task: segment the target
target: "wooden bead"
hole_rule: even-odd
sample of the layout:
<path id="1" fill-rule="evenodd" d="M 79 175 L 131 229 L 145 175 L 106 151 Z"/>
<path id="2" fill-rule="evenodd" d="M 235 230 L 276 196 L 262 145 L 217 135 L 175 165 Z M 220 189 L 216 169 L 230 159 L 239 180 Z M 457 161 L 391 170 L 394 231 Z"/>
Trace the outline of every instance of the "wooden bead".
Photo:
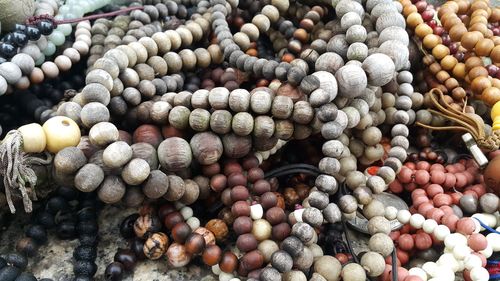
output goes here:
<path id="1" fill-rule="evenodd" d="M 478 77 L 474 79 L 471 84 L 471 90 L 476 94 L 481 94 L 483 91 L 484 90 L 490 87 L 491 87 L 491 83 L 489 79 L 486 77 Z"/>
<path id="2" fill-rule="evenodd" d="M 168 248 L 166 252 L 167 259 L 169 264 L 173 266 L 174 268 L 178 268 L 188 265 L 191 260 L 192 256 L 187 250 L 185 246 L 177 243 L 172 243 Z"/>
<path id="3" fill-rule="evenodd" d="M 213 219 L 209 221 L 208 221 L 205 227 L 214 234 L 217 241 L 224 241 L 227 237 L 229 232 L 228 229 L 227 225 L 222 220 L 218 219 Z"/>
<path id="4" fill-rule="evenodd" d="M 211 266 L 218 264 L 221 259 L 222 255 L 222 251 L 219 246 L 215 245 L 211 245 L 207 247 L 204 249 L 202 256 L 203 261 L 206 265 Z"/>
<path id="5" fill-rule="evenodd" d="M 187 252 L 193 255 L 202 253 L 205 247 L 205 241 L 202 235 L 196 233 L 192 233 L 187 239 L 185 243 L 185 247 Z"/>
<path id="6" fill-rule="evenodd" d="M 192 154 L 190 145 L 184 139 L 177 137 L 168 138 L 161 143 L 158 148 L 158 157 L 161 165 L 165 168 L 172 171 L 178 171 L 188 167 L 191 163 L 192 158 Z"/>
<path id="7" fill-rule="evenodd" d="M 144 254 L 150 259 L 155 260 L 161 258 L 167 249 L 169 241 L 168 237 L 164 233 L 158 232 L 159 233 L 154 233 L 152 236 L 148 238 L 144 244 Z"/>
<path id="8" fill-rule="evenodd" d="M 222 271 L 227 273 L 231 273 L 236 270 L 236 269 L 238 265 L 238 260 L 236 256 L 231 252 L 224 252 L 221 259 L 219 263 L 219 266 Z"/>

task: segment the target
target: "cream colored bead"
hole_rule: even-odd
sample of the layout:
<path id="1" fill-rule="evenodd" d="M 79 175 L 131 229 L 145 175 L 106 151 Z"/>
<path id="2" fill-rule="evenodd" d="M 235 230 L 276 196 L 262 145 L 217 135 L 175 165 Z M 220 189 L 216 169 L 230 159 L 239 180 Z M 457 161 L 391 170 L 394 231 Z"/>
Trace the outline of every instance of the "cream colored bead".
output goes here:
<path id="1" fill-rule="evenodd" d="M 81 135 L 80 129 L 78 125 L 71 119 L 67 117 L 61 116 L 56 116 L 49 119 L 44 123 L 42 127 L 44 131 L 46 138 L 46 149 L 52 153 L 56 153 L 66 147 L 73 146 L 77 146 L 80 141 Z"/>
<path id="2" fill-rule="evenodd" d="M 189 218 L 186 222 L 191 228 L 193 231 L 199 227 L 200 227 L 200 221 L 199 219 L 195 217 L 190 217 L 192 218 Z"/>
<path id="3" fill-rule="evenodd" d="M 187 207 L 183 207 L 180 211 L 181 215 L 183 216 L 184 220 L 188 220 L 189 218 L 193 217 L 193 210 L 192 208 L 185 206 Z"/>
<path id="4" fill-rule="evenodd" d="M 39 153 L 44 151 L 46 147 L 46 136 L 42 126 L 36 123 L 32 123 L 30 124 L 24 125 L 18 128 L 18 130 L 21 134 L 23 146 L 23 151 L 27 153 Z"/>
<path id="5" fill-rule="evenodd" d="M 255 220 L 261 219 L 263 216 L 263 209 L 261 204 L 255 204 L 250 206 L 250 214 L 252 219 Z"/>
<path id="6" fill-rule="evenodd" d="M 411 217 L 411 213 L 407 210 L 400 210 L 397 215 L 397 216 L 398 221 L 404 224 L 408 223 Z"/>
<path id="7" fill-rule="evenodd" d="M 438 225 L 436 221 L 432 219 L 428 219 L 426 220 L 425 220 L 422 226 L 422 228 L 425 232 L 429 234 L 433 233 L 434 230 Z"/>
<path id="8" fill-rule="evenodd" d="M 417 229 L 418 229 L 422 228 L 423 222 L 424 224 L 425 218 L 420 214 L 417 213 L 412 215 L 411 216 L 409 221 L 411 225 L 412 226 Z"/>

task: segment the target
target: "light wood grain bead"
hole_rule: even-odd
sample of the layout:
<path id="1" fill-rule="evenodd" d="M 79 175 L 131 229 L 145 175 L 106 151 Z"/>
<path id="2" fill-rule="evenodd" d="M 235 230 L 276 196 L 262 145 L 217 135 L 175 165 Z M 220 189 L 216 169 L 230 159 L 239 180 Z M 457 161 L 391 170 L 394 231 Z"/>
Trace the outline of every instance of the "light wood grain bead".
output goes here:
<path id="1" fill-rule="evenodd" d="M 272 103 L 272 97 L 270 93 L 266 91 L 260 90 L 258 90 L 251 94 L 250 101 L 250 106 L 253 112 L 260 114 L 266 114 L 271 109 Z"/>
<path id="2" fill-rule="evenodd" d="M 290 97 L 286 96 L 276 96 L 273 101 L 271 110 L 273 118 L 285 119 L 289 118 L 292 114 L 294 106 L 293 101 Z"/>
<path id="3" fill-rule="evenodd" d="M 190 111 L 187 107 L 183 106 L 175 106 L 171 111 L 170 109 L 169 118 L 169 122 L 174 128 L 182 130 L 183 129 L 187 129 L 189 125 L 189 119 Z"/>
<path id="4" fill-rule="evenodd" d="M 167 52 L 163 57 L 166 62 L 167 62 L 169 73 L 179 73 L 182 69 L 183 66 L 182 59 L 177 53 L 173 52 Z"/>
<path id="5" fill-rule="evenodd" d="M 294 131 L 294 125 L 292 121 L 288 120 L 275 120 L 275 132 L 274 136 L 282 140 L 286 140 L 290 139 L 293 135 Z"/>
<path id="6" fill-rule="evenodd" d="M 254 120 L 251 114 L 250 114 L 246 112 L 239 112 L 233 116 L 232 123 L 232 127 L 233 131 L 236 135 L 243 136 L 249 135 L 253 130 L 254 124 Z"/>
<path id="7" fill-rule="evenodd" d="M 59 74 L 59 69 L 55 63 L 49 61 L 45 61 L 41 66 L 41 68 L 44 73 L 45 77 L 52 78 L 54 78 L 58 76 Z M 13 82 L 13 83 L 18 82 L 16 81 L 20 79 L 20 77 Z M 19 69 L 18 67 L 17 67 L 16 65 L 17 69 Z M 21 73 L 20 70 L 19 71 L 19 73 Z"/>
<path id="8" fill-rule="evenodd" d="M 208 96 L 208 100 L 209 102 L 211 107 L 215 109 L 224 109 L 228 108 L 229 98 L 229 90 L 223 87 L 218 87 L 211 89 Z"/>
<path id="9" fill-rule="evenodd" d="M 192 129 L 196 131 L 201 132 L 205 131 L 209 128 L 210 122 L 210 112 L 204 109 L 198 108 L 192 111 L 189 117 L 189 124 Z"/>
<path id="10" fill-rule="evenodd" d="M 133 42 L 126 45 L 129 47 L 136 53 L 137 59 L 136 63 L 145 63 L 147 60 L 148 56 L 148 52 L 145 46 L 142 44 L 138 42 Z"/>
<path id="11" fill-rule="evenodd" d="M 168 116 L 170 111 L 172 107 L 168 102 L 162 101 L 157 101 L 152 105 L 151 109 L 150 116 L 153 122 L 155 122 L 159 124 L 167 124 L 168 120 Z"/>
<path id="12" fill-rule="evenodd" d="M 270 116 L 260 115 L 262 116 L 257 116 L 254 120 L 254 125 L 253 136 L 257 138 L 270 138 L 274 135 L 275 125 L 273 120 Z"/>
<path id="13" fill-rule="evenodd" d="M 186 71 L 194 70 L 196 66 L 197 62 L 197 59 L 195 54 L 192 50 L 188 49 L 184 49 L 179 52 L 179 55 L 182 61 L 182 64 L 183 70 L 188 70 Z"/>
<path id="14" fill-rule="evenodd" d="M 247 90 L 243 89 L 237 89 L 230 92 L 228 104 L 231 110 L 235 112 L 243 112 L 247 111 L 250 105 L 250 94 Z"/>
<path id="15" fill-rule="evenodd" d="M 171 50 L 171 45 L 170 38 L 166 33 L 162 32 L 156 32 L 158 33 L 154 33 L 151 38 L 156 42 L 158 49 L 158 53 L 159 55 L 163 55 Z"/>
<path id="16" fill-rule="evenodd" d="M 168 72 L 168 65 L 167 63 L 162 57 L 158 56 L 152 56 L 147 60 L 147 64 L 152 67 L 155 73 L 155 76 L 165 76 Z"/>
<path id="17" fill-rule="evenodd" d="M 195 91 L 191 97 L 191 104 L 193 108 L 198 108 L 207 109 L 209 105 L 208 97 L 209 93 L 209 91 L 204 89 L 200 89 L 200 90 Z"/>
<path id="18" fill-rule="evenodd" d="M 230 132 L 232 127 L 232 115 L 229 111 L 225 110 L 216 110 L 211 114 L 210 119 L 210 127 L 213 132 L 220 134 L 226 134 Z"/>
<path id="19" fill-rule="evenodd" d="M 196 22 L 192 21 L 193 22 L 187 22 L 186 27 L 190 32 L 192 36 L 194 41 L 197 42 L 201 40 L 203 36 L 203 31 L 200 25 Z"/>
<path id="20" fill-rule="evenodd" d="M 219 45 L 215 44 L 211 44 L 207 49 L 207 50 L 210 54 L 211 57 L 211 61 L 215 64 L 219 64 L 223 62 L 224 58 L 222 50 Z"/>
<path id="21" fill-rule="evenodd" d="M 175 50 L 177 49 L 181 46 L 182 42 L 181 36 L 176 31 L 172 30 L 168 30 L 164 32 L 166 33 L 164 34 L 168 35 L 171 43 L 171 50 Z"/>
<path id="22" fill-rule="evenodd" d="M 135 49 L 132 48 L 128 45 L 121 45 L 115 48 L 119 50 L 120 50 L 124 53 L 125 53 L 128 59 L 128 67 L 132 67 L 136 65 L 138 61 L 138 55 Z"/>
<path id="23" fill-rule="evenodd" d="M 207 49 L 202 48 L 198 48 L 194 50 L 194 54 L 196 55 L 197 67 L 202 68 L 207 68 L 211 63 L 211 56 Z"/>
<path id="24" fill-rule="evenodd" d="M 146 48 L 148 55 L 148 57 L 156 56 L 158 53 L 158 48 L 156 43 L 152 38 L 148 37 L 143 37 L 138 40 L 139 44 L 140 43 Z"/>

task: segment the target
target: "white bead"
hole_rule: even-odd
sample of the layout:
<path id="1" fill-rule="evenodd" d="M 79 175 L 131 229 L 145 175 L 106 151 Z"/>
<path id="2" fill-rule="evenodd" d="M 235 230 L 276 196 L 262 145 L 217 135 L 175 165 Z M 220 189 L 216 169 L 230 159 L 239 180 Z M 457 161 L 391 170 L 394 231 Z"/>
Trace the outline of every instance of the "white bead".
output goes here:
<path id="1" fill-rule="evenodd" d="M 467 245 L 467 238 L 463 235 L 459 233 L 453 233 L 445 237 L 444 241 L 445 247 L 451 250 L 457 245 Z"/>
<path id="2" fill-rule="evenodd" d="M 398 210 L 393 206 L 389 206 L 385 208 L 385 215 L 384 213 L 385 218 L 389 220 L 393 220 L 397 218 Z"/>
<path id="3" fill-rule="evenodd" d="M 185 220 L 187 220 L 193 216 L 193 211 L 191 207 L 186 207 L 188 206 L 181 208 L 180 212 L 184 219 Z"/>
<path id="4" fill-rule="evenodd" d="M 470 255 L 466 257 L 464 261 L 464 265 L 467 270 L 470 270 L 474 268 L 475 267 L 481 267 L 482 265 L 482 261 L 480 257 L 476 255 Z"/>
<path id="5" fill-rule="evenodd" d="M 485 230 L 486 229 L 482 227 L 478 220 L 474 219 L 472 219 L 475 225 L 475 229 L 474 229 L 473 233 L 478 233 Z"/>
<path id="6" fill-rule="evenodd" d="M 255 204 L 250 206 L 250 214 L 252 219 L 254 220 L 261 219 L 263 215 L 263 209 L 261 204 Z"/>
<path id="7" fill-rule="evenodd" d="M 500 234 L 494 233 L 489 233 L 486 237 L 488 244 L 491 245 L 494 252 L 499 251 L 500 251 Z"/>
<path id="8" fill-rule="evenodd" d="M 456 259 L 458 260 L 462 260 L 470 254 L 472 250 L 467 246 L 465 245 L 457 245 L 453 250 L 453 254 Z"/>
<path id="9" fill-rule="evenodd" d="M 470 272 L 470 276 L 473 281 L 488 281 L 490 276 L 489 275 L 488 271 L 485 268 L 481 267 L 474 267 Z"/>
<path id="10" fill-rule="evenodd" d="M 200 221 L 199 219 L 195 217 L 190 217 L 192 218 L 189 218 L 186 222 L 190 227 L 193 231 L 199 227 L 200 227 Z"/>
<path id="11" fill-rule="evenodd" d="M 230 273 L 222 272 L 219 275 L 219 281 L 228 281 L 232 279 L 233 277 L 234 279 L 234 275 Z"/>
<path id="12" fill-rule="evenodd" d="M 418 214 L 415 214 L 411 215 L 410 219 L 409 223 L 410 221 L 411 226 L 412 226 L 417 229 L 423 228 L 422 227 L 422 226 L 425 220 L 425 217 L 420 214 L 416 213 Z"/>
<path id="13" fill-rule="evenodd" d="M 457 272 L 459 269 L 459 264 L 457 260 L 455 258 L 453 254 L 449 253 L 444 253 L 446 254 L 441 255 L 437 262 L 436 262 L 439 266 L 443 267 L 447 267 L 451 269 L 453 272 Z"/>
<path id="14" fill-rule="evenodd" d="M 399 210 L 397 216 L 398 221 L 402 223 L 403 224 L 407 224 L 409 221 L 412 215 L 411 214 L 408 210 Z"/>
<path id="15" fill-rule="evenodd" d="M 212 272 L 216 275 L 219 275 L 221 272 L 221 270 L 218 264 L 215 264 L 215 265 L 211 267 Z"/>
<path id="16" fill-rule="evenodd" d="M 454 281 L 455 277 L 455 274 L 452 269 L 445 265 L 440 265 L 442 266 L 438 266 L 438 268 L 435 274 L 434 278 L 438 278 L 441 281 Z"/>
<path id="17" fill-rule="evenodd" d="M 451 249 L 446 247 L 443 249 L 443 253 L 453 253 L 453 249 Z"/>
<path id="18" fill-rule="evenodd" d="M 304 209 L 297 209 L 299 210 L 295 210 L 293 213 L 295 218 L 297 222 L 303 222 L 302 215 L 304 211 Z"/>
<path id="19" fill-rule="evenodd" d="M 438 269 L 438 265 L 436 263 L 432 262 L 427 262 L 422 265 L 422 269 L 430 276 L 435 276 Z"/>
<path id="20" fill-rule="evenodd" d="M 409 269 L 409 275 L 414 275 L 420 277 L 423 281 L 427 281 L 428 277 L 426 272 L 421 268 L 417 267 L 416 267 Z"/>
<path id="21" fill-rule="evenodd" d="M 179 210 L 185 206 L 186 205 L 180 202 L 181 201 L 177 201 L 174 203 L 174 207 L 178 210 Z"/>
<path id="22" fill-rule="evenodd" d="M 434 230 L 438 225 L 436 221 L 432 219 L 428 219 L 426 220 L 425 220 L 422 226 L 422 228 L 425 232 L 429 234 L 433 233 Z"/>
<path id="23" fill-rule="evenodd" d="M 493 249 L 491 244 L 488 243 L 487 247 L 483 250 L 482 250 L 478 252 L 482 254 L 487 258 L 491 257 L 493 253 Z"/>
<path id="24" fill-rule="evenodd" d="M 445 225 L 438 225 L 434 230 L 433 234 L 438 240 L 443 241 L 446 237 L 446 236 L 450 235 L 450 231 L 448 227 Z"/>
<path id="25" fill-rule="evenodd" d="M 458 272 L 463 272 L 465 268 L 465 264 L 463 260 L 459 260 L 461 261 L 458 261 L 458 265 L 459 265 L 457 273 Z"/>
<path id="26" fill-rule="evenodd" d="M 238 278 L 233 278 L 228 281 L 242 281 Z"/>

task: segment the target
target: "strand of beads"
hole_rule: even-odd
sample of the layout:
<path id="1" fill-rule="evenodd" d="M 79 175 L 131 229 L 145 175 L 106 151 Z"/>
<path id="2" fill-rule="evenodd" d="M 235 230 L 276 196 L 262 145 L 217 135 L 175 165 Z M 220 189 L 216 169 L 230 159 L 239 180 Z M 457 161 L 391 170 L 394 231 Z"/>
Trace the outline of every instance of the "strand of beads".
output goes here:
<path id="1" fill-rule="evenodd" d="M 489 273 L 484 267 L 482 257 L 488 258 L 492 252 L 492 246 L 485 237 L 477 233 L 482 229 L 476 219 L 469 219 L 470 224 L 467 228 L 471 230 L 471 234 L 451 233 L 447 226 L 439 224 L 435 221 L 431 219 L 425 219 L 421 214 L 412 214 L 408 211 L 404 210 L 400 210 L 397 214 L 398 221 L 404 224 L 410 223 L 413 228 L 422 229 L 427 233 L 432 234 L 437 240 L 445 242 L 445 253 L 435 262 L 427 262 L 421 268 L 415 267 L 408 270 L 409 276 L 414 276 L 412 280 L 427 280 L 431 281 L 444 280 L 455 280 L 455 272 L 460 272 L 465 270 L 464 274 L 467 274 L 472 281 L 485 281 L 489 280 Z M 485 243 L 486 245 L 483 250 L 478 251 L 479 254 L 475 253 L 473 249 L 480 249 Z M 481 243 L 481 247 L 476 247 Z"/>

